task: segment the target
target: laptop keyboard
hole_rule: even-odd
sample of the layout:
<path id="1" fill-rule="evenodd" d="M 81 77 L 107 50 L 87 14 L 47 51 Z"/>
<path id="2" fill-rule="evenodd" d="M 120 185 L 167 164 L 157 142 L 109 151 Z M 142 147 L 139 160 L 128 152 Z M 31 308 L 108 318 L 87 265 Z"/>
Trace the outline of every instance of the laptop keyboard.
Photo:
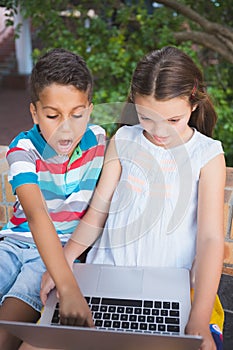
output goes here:
<path id="1" fill-rule="evenodd" d="M 173 301 L 165 301 L 139 300 L 92 297 L 85 297 L 90 308 L 91 309 L 94 322 L 97 329 L 114 330 L 133 332 L 173 334 L 180 334 L 180 307 L 179 302 Z M 52 320 L 52 324 L 59 324 L 59 303 L 57 303 Z"/>

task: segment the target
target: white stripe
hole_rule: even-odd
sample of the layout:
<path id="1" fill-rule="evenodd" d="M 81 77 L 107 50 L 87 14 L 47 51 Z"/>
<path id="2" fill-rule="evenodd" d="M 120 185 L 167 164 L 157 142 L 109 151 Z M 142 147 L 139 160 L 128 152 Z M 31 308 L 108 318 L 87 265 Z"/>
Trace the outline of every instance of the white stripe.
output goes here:
<path id="1" fill-rule="evenodd" d="M 86 205 L 88 201 L 89 201 L 92 195 L 93 191 L 83 190 L 83 191 L 76 193 L 72 193 L 65 201 L 61 199 L 58 199 L 46 200 L 47 205 L 50 211 L 51 210 L 62 210 L 62 207 L 67 205 L 72 204 L 76 202 L 85 202 Z"/>
<path id="2" fill-rule="evenodd" d="M 35 147 L 31 140 L 27 138 L 23 138 L 19 140 L 16 146 L 13 147 L 17 147 L 27 150 L 36 150 L 37 155 L 38 153 L 38 152 Z"/>
<path id="3" fill-rule="evenodd" d="M 35 165 L 36 164 L 25 161 L 20 161 L 16 162 L 13 162 L 15 163 L 11 164 L 9 172 L 9 179 L 12 179 L 12 177 L 22 173 L 22 168 L 24 173 L 28 172 L 32 172 L 35 173 L 36 169 L 35 170 Z"/>
<path id="4" fill-rule="evenodd" d="M 72 183 L 76 181 L 80 181 L 91 164 L 91 168 L 90 171 L 93 170 L 97 169 L 97 170 L 101 168 L 100 163 L 101 162 L 102 164 L 102 160 L 103 156 L 99 157 L 96 157 L 92 160 L 81 166 L 77 168 L 69 170 L 68 176 L 69 178 L 69 183 Z M 60 174 L 52 173 L 48 171 L 38 172 L 39 179 L 44 182 L 50 182 L 52 178 L 53 183 L 58 186 L 64 186 L 64 174 Z M 67 178 L 67 172 L 65 175 L 66 175 Z"/>

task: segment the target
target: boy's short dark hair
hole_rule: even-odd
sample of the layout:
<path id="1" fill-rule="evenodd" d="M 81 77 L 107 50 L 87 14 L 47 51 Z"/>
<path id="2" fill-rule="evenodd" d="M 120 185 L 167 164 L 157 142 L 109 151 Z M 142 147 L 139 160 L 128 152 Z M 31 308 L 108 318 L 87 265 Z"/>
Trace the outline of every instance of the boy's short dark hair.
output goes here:
<path id="1" fill-rule="evenodd" d="M 67 50 L 61 48 L 57 48 L 51 50 L 41 57 L 37 62 L 32 71 L 29 82 L 30 92 L 31 98 L 31 102 L 35 104 L 39 99 L 39 95 L 44 88 L 54 83 L 62 85 L 72 85 L 79 90 L 87 93 L 89 102 L 91 102 L 92 97 L 93 85 L 93 79 L 91 74 L 83 58 L 76 54 Z"/>

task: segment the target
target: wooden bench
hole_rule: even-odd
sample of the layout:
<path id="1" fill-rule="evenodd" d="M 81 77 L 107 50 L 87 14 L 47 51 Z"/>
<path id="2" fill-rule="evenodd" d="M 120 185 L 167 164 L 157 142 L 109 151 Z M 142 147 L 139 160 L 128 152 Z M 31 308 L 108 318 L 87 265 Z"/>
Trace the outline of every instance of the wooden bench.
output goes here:
<path id="1" fill-rule="evenodd" d="M 233 168 L 227 167 L 227 174 L 225 190 L 224 220 L 225 244 L 225 256 L 223 269 L 223 273 L 232 274 L 233 276 L 233 211 Z M 7 148 L 6 146 L 0 146 L 0 228 L 8 221 L 12 214 L 12 208 L 15 198 L 12 194 L 11 186 L 8 182 L 7 177 L 8 166 L 5 157 L 5 155 Z"/>
<path id="2" fill-rule="evenodd" d="M 224 340 L 224 349 L 229 350 L 233 349 L 232 325 L 233 323 L 233 168 L 227 167 L 227 174 L 225 192 L 224 217 L 225 250 L 224 261 L 221 279 L 219 289 L 219 295 L 225 311 Z M 12 214 L 12 208 L 15 198 L 12 194 L 11 187 L 8 182 L 7 177 L 8 166 L 5 158 L 6 146 L 0 146 L 0 228 L 8 221 Z"/>

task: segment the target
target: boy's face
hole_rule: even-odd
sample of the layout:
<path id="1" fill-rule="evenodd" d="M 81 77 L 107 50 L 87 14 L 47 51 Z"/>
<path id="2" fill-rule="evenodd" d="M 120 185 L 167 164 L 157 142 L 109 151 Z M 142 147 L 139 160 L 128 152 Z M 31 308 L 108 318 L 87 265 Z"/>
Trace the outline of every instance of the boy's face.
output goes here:
<path id="1" fill-rule="evenodd" d="M 47 143 L 59 154 L 64 155 L 71 155 L 73 151 L 81 139 L 86 129 L 89 118 L 93 108 L 93 105 L 89 103 L 87 93 L 81 91 L 71 85 L 60 85 L 54 83 L 43 89 L 39 96 L 40 100 L 36 102 L 36 108 L 31 102 L 30 106 L 30 110 L 34 123 L 39 125 L 42 134 Z"/>

